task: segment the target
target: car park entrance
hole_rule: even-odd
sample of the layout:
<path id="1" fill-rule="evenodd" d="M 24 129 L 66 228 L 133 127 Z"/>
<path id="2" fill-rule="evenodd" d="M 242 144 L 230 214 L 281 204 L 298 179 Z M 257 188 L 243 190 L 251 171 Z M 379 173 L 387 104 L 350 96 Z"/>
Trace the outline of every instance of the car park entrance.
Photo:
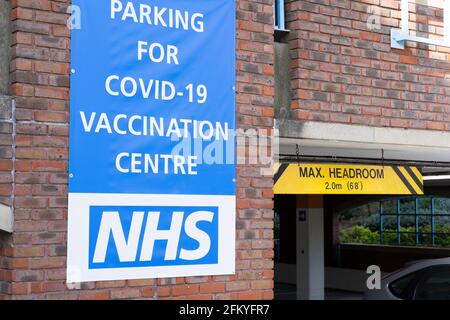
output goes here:
<path id="1" fill-rule="evenodd" d="M 367 287 L 367 280 L 372 274 L 367 272 L 369 266 L 379 267 L 381 277 L 415 260 L 450 256 L 447 242 L 450 238 L 450 194 L 447 190 L 450 180 L 448 166 L 439 167 L 428 164 L 414 165 L 410 162 L 396 163 L 387 161 L 383 164 L 331 163 L 304 163 L 300 161 L 282 165 L 275 175 L 275 298 L 280 299 L 332 299 L 343 300 L 362 299 Z M 374 170 L 377 174 L 364 180 L 363 171 Z M 337 177 L 334 172 L 343 172 Z"/>

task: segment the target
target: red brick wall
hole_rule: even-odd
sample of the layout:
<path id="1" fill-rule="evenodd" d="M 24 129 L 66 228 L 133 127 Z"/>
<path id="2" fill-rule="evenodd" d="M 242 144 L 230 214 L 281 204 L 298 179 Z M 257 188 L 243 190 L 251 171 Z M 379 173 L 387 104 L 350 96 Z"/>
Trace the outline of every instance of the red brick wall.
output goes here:
<path id="1" fill-rule="evenodd" d="M 273 298 L 273 226 L 272 177 L 262 177 L 258 168 L 253 165 L 242 165 L 238 167 L 238 175 L 236 275 L 150 280 L 139 280 L 84 283 L 81 290 L 68 290 L 65 285 L 67 224 L 67 179 L 68 159 L 70 36 L 65 24 L 67 17 L 65 13 L 69 0 L 12 0 L 13 40 L 11 68 L 11 95 L 16 96 L 16 151 L 14 197 L 15 232 L 11 235 L 2 234 L 0 238 L 0 255 L 10 255 L 11 259 L 2 258 L 0 266 L 1 297 L 14 299 L 33 298 L 98 299 L 139 298 L 266 299 Z M 269 128 L 273 123 L 273 37 L 272 0 L 238 0 L 237 5 L 237 121 L 239 126 Z M 0 162 L 7 167 L 9 162 Z"/>
<path id="2" fill-rule="evenodd" d="M 4 1 L 0 1 L 0 10 L 0 207 L 5 210 L 4 206 L 11 207 L 13 202 L 13 184 L 12 186 L 13 177 L 12 173 L 14 152 L 13 143 L 13 134 L 14 128 L 12 106 L 12 100 L 8 95 L 8 85 L 9 79 L 7 70 L 9 65 L 9 59 L 4 57 L 8 55 L 9 35 L 10 37 L 9 23 L 5 19 L 8 15 L 9 4 Z M 9 290 L 9 283 L 11 279 L 11 272 L 9 271 L 11 251 L 11 240 L 6 233 L 0 232 L 0 297 Z"/>
<path id="3" fill-rule="evenodd" d="M 8 103 L 6 103 L 7 98 L 0 95 L 0 99 L 4 100 L 3 104 L 0 103 L 0 125 L 0 204 L 11 207 L 13 201 L 12 196 L 13 187 L 12 186 L 13 152 L 13 132 L 12 113 Z M 6 233 L 0 232 L 0 298 L 3 293 L 7 293 L 9 282 L 11 278 L 11 274 L 9 270 L 11 250 L 11 240 Z"/>
<path id="4" fill-rule="evenodd" d="M 405 50 L 394 49 L 390 48 L 390 29 L 400 27 L 400 0 L 353 0 L 288 0 L 287 9 L 287 28 L 292 30 L 289 36 L 291 55 L 292 81 L 291 85 L 293 97 L 291 106 L 295 118 L 303 121 L 307 120 L 378 126 L 438 130 L 450 130 L 450 82 L 447 76 L 450 72 L 450 49 L 408 42 Z M 421 32 L 417 35 L 438 37 L 442 35 L 442 10 L 410 4 L 410 29 Z M 370 30 L 367 26 L 367 20 L 375 13 L 379 13 L 381 25 L 378 29 Z M 367 9 L 373 5 L 372 11 Z"/>
<path id="5" fill-rule="evenodd" d="M 11 245 L 11 241 L 6 234 L 0 234 L 0 300 L 4 299 L 10 291 L 11 271 L 10 272 L 11 261 L 10 257 L 12 254 Z"/>

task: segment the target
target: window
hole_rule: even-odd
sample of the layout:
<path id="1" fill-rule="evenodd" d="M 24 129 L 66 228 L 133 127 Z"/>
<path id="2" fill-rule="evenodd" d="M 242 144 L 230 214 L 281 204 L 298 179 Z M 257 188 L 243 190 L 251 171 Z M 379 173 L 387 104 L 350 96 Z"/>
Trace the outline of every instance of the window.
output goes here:
<path id="1" fill-rule="evenodd" d="M 286 31 L 285 26 L 285 15 L 284 4 L 284 0 L 275 0 L 274 3 L 274 22 L 275 30 L 284 31 Z"/>
<path id="2" fill-rule="evenodd" d="M 436 266 L 430 268 L 418 282 L 416 287 L 414 296 L 414 300 L 450 300 L 450 266 Z"/>
<path id="3" fill-rule="evenodd" d="M 410 289 L 413 284 L 415 279 L 417 275 L 416 273 L 412 273 L 412 274 L 407 275 L 391 283 L 389 286 L 390 291 L 397 297 L 406 300 L 408 300 L 410 296 Z"/>
<path id="4" fill-rule="evenodd" d="M 340 243 L 384 244 L 388 245 L 442 247 L 450 247 L 450 198 L 426 196 L 424 197 L 412 197 L 394 198 L 371 203 L 341 212 L 339 217 L 340 231 Z"/>

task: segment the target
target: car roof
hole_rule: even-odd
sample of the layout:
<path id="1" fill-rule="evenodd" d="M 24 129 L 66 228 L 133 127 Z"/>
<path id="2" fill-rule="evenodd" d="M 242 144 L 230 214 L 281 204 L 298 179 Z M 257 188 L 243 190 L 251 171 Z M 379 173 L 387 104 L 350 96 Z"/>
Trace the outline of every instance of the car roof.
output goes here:
<path id="1" fill-rule="evenodd" d="M 413 261 L 409 262 L 404 265 L 405 271 L 409 272 L 419 270 L 427 267 L 439 265 L 450 265 L 450 257 L 445 257 L 447 258 L 431 259 L 426 259 Z"/>
<path id="2" fill-rule="evenodd" d="M 384 276 L 384 279 L 390 282 L 417 271 L 428 267 L 440 265 L 450 265 L 450 257 L 447 258 L 431 259 L 416 260 L 405 263 L 402 268 L 395 271 Z"/>

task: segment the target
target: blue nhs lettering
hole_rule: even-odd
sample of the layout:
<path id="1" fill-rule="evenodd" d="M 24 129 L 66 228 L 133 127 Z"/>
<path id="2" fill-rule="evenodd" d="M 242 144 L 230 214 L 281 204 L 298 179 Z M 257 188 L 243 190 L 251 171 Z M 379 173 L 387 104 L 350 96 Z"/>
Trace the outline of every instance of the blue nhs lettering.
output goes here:
<path id="1" fill-rule="evenodd" d="M 158 266 L 206 264 L 218 264 L 218 207 L 183 207 L 161 206 L 156 207 L 138 206 L 90 206 L 89 247 L 89 269 Z"/>

